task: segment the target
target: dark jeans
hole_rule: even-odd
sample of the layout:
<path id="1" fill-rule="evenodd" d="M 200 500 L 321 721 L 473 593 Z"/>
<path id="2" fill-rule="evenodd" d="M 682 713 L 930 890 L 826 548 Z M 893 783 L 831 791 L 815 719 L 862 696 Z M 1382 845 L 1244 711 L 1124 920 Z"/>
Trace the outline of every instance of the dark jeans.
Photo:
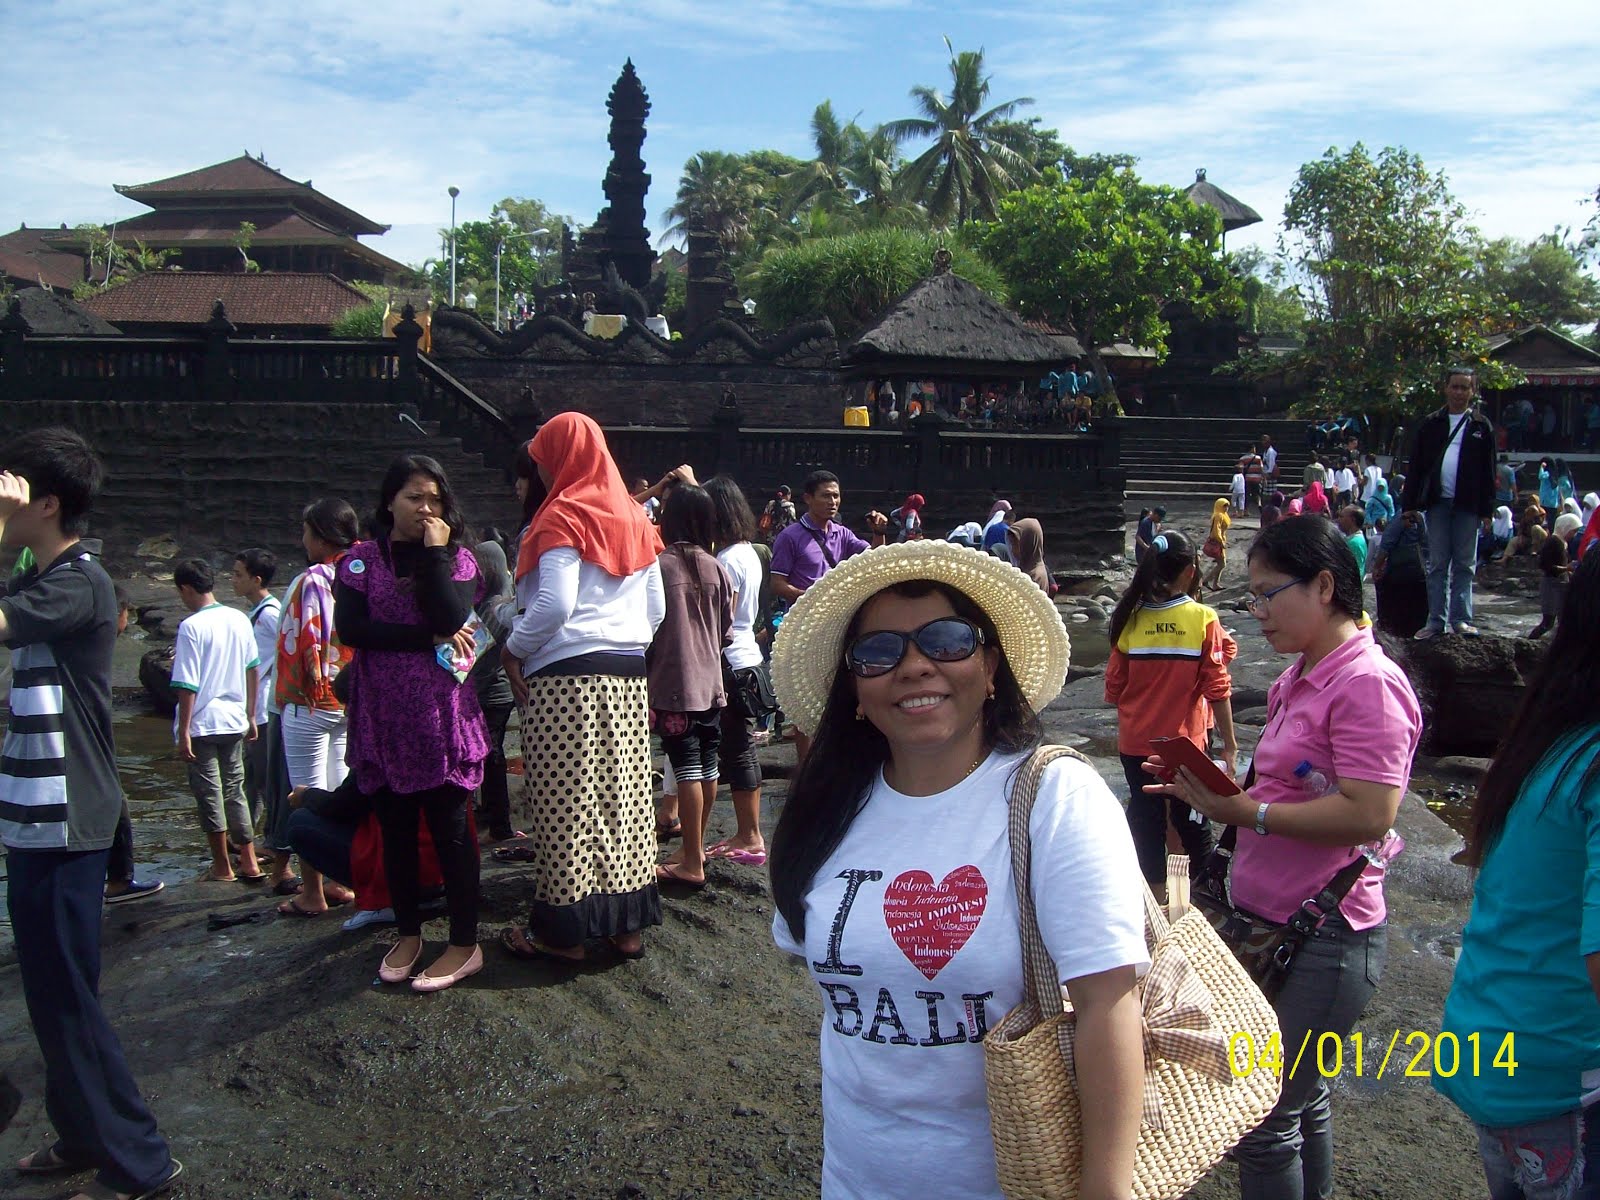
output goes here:
<path id="1" fill-rule="evenodd" d="M 1144 793 L 1142 789 L 1145 784 L 1156 782 L 1155 778 L 1142 770 L 1143 756 L 1120 755 L 1130 793 L 1126 814 L 1142 873 L 1152 887 L 1165 885 L 1167 848 L 1166 835 L 1169 807 L 1172 821 L 1191 862 L 1191 878 L 1197 877 L 1199 869 L 1215 847 L 1216 841 L 1209 821 L 1197 822 L 1190 817 L 1195 810 L 1179 799 Z"/>
<path id="2" fill-rule="evenodd" d="M 483 708 L 488 728 L 490 751 L 484 765 L 484 774 L 479 793 L 484 818 L 492 838 L 500 842 L 508 838 L 513 833 L 510 821 L 507 763 L 504 747 L 506 731 L 514 705 L 496 705 Z"/>
<path id="3" fill-rule="evenodd" d="M 67 1160 L 95 1165 L 100 1183 L 119 1192 L 141 1193 L 164 1181 L 173 1169 L 168 1145 L 140 1094 L 113 1029 L 101 1009 L 98 994 L 101 960 L 101 917 L 108 851 L 13 851 L 9 855 L 8 905 L 24 995 L 46 1070 L 46 1110 L 58 1137 L 56 1153 Z"/>
<path id="4" fill-rule="evenodd" d="M 1491 1200 L 1600 1200 L 1600 1106 L 1591 1105 L 1588 1109 L 1571 1111 L 1543 1121 L 1512 1127 L 1475 1126 Z"/>
<path id="5" fill-rule="evenodd" d="M 1330 1093 L 1310 1052 L 1293 1073 L 1286 1048 L 1283 1084 L 1278 1102 L 1264 1121 L 1241 1140 L 1233 1155 L 1240 1170 L 1241 1200 L 1326 1200 L 1333 1195 L 1333 1137 Z M 1280 1023 L 1283 1047 L 1300 1047 L 1309 1030 L 1312 1047 L 1326 1033 L 1344 1039 L 1356 1025 L 1382 977 L 1387 947 L 1387 925 L 1354 933 L 1337 914 L 1303 945 L 1274 1004 Z"/>
<path id="6" fill-rule="evenodd" d="M 445 886 L 450 923 L 450 945 L 460 947 L 476 946 L 480 864 L 478 847 L 469 816 L 470 792 L 448 784 L 419 793 L 397 793 L 382 788 L 374 797 L 374 805 L 383 834 L 385 871 L 400 936 L 418 936 L 421 932 L 418 835 L 419 807 L 426 820 L 435 846 Z"/>
<path id="7" fill-rule="evenodd" d="M 357 826 L 328 820 L 304 808 L 292 810 L 287 823 L 287 839 L 292 852 L 299 855 L 304 863 L 335 882 L 350 886 L 352 881 L 352 849 Z"/>
<path id="8" fill-rule="evenodd" d="M 132 880 L 135 867 L 134 863 L 131 819 L 127 801 L 124 797 L 120 816 L 108 854 L 106 882 L 125 883 Z"/>

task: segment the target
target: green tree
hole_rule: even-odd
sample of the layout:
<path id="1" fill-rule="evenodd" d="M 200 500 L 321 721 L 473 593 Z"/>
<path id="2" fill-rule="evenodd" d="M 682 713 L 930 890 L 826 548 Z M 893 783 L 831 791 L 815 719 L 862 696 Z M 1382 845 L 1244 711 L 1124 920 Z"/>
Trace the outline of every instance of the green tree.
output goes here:
<path id="1" fill-rule="evenodd" d="M 1321 159 L 1302 165 L 1288 197 L 1279 247 L 1305 282 L 1299 289 L 1308 315 L 1304 348 L 1287 364 L 1309 379 L 1309 408 L 1406 414 L 1435 405 L 1441 373 L 1454 364 L 1472 364 L 1488 386 L 1506 386 L 1521 380 L 1520 372 L 1489 359 L 1487 337 L 1513 323 L 1508 304 L 1490 302 L 1474 280 L 1470 241 L 1475 236 L 1444 175 L 1429 172 L 1421 158 L 1401 148 L 1387 147 L 1374 158 L 1360 142 L 1345 153 L 1331 147 Z"/>
<path id="2" fill-rule="evenodd" d="M 955 52 L 947 37 L 944 42 L 950 54 L 951 92 L 947 98 L 933 88 L 921 85 L 910 89 L 921 115 L 890 122 L 884 129 L 898 141 L 932 139 L 932 144 L 904 167 L 906 193 L 920 199 L 933 221 L 941 227 L 994 216 L 998 199 L 1039 174 L 1017 146 L 1025 142 L 1012 119 L 1018 108 L 1034 102 L 1026 97 L 990 105 L 991 78 L 984 73 L 983 50 Z"/>
<path id="3" fill-rule="evenodd" d="M 815 109 L 810 123 L 815 157 L 782 179 L 782 215 L 789 216 L 810 204 L 839 212 L 853 208 L 857 195 L 848 174 L 849 161 L 861 131 L 853 121 L 841 123 L 834 112 L 831 101 L 825 100 Z"/>
<path id="4" fill-rule="evenodd" d="M 932 273 L 934 253 L 949 240 L 938 235 L 900 228 L 878 228 L 832 237 L 815 239 L 767 252 L 750 281 L 761 319 L 769 328 L 779 328 L 805 318 L 828 317 L 841 337 L 853 337 L 917 281 Z M 1004 301 L 1005 287 L 999 272 L 959 241 L 948 246 L 953 254 L 953 271 Z"/>
<path id="5" fill-rule="evenodd" d="M 1160 313 L 1167 300 L 1185 299 L 1200 316 L 1239 307 L 1239 289 L 1218 252 L 1222 220 L 1214 210 L 1194 205 L 1177 189 L 1144 185 L 1129 170 L 1100 175 L 1091 185 L 1054 176 L 1000 200 L 996 219 L 977 228 L 977 244 L 1005 276 L 1013 297 L 1025 314 L 1071 328 L 1108 396 L 1111 384 L 1097 347 L 1123 338 L 1164 353 L 1168 328 Z"/>
<path id="6" fill-rule="evenodd" d="M 690 225 L 698 221 L 720 236 L 725 251 L 732 253 L 749 245 L 757 214 L 770 199 L 773 182 L 755 165 L 739 154 L 709 150 L 693 155 L 685 165 L 674 204 L 665 213 L 672 222 L 663 236 L 686 233 Z"/>
<path id="7" fill-rule="evenodd" d="M 260 269 L 259 264 L 250 258 L 248 253 L 258 228 L 253 222 L 242 221 L 232 238 L 232 243 L 240 254 L 242 262 L 242 269 L 247 273 L 257 273 Z"/>
<path id="8" fill-rule="evenodd" d="M 1081 154 L 1062 142 L 1056 130 L 1043 127 L 1041 117 L 1031 117 L 1024 120 L 998 122 L 994 128 L 995 135 L 1026 157 L 1039 174 L 1055 168 L 1065 179 L 1077 179 L 1091 186 L 1102 174 L 1135 169 L 1139 157 L 1126 153 L 1103 154 L 1099 153 Z"/>
<path id="9" fill-rule="evenodd" d="M 1490 301 L 1513 306 L 1520 321 L 1553 325 L 1591 324 L 1600 318 L 1600 282 L 1584 270 L 1591 254 L 1581 240 L 1569 240 L 1569 231 L 1559 229 L 1529 241 L 1503 237 L 1475 246 L 1477 282 Z"/>
<path id="10" fill-rule="evenodd" d="M 1252 332 L 1263 336 L 1300 338 L 1306 318 L 1304 305 L 1296 288 L 1289 283 L 1287 267 L 1282 259 L 1253 246 L 1228 254 L 1229 265 L 1240 284 L 1245 326 Z"/>

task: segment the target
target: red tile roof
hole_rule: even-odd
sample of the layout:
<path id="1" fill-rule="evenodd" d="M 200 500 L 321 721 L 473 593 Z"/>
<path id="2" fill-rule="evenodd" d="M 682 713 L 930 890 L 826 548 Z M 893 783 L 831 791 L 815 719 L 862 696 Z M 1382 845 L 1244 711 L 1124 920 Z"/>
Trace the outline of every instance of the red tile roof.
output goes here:
<path id="1" fill-rule="evenodd" d="M 144 273 L 84 301 L 81 307 L 114 324 L 202 325 L 210 319 L 213 304 L 221 298 L 231 322 L 240 327 L 326 327 L 348 311 L 369 302 L 363 293 L 333 275 L 312 273 L 270 273 L 250 274 L 164 271 Z"/>
<path id="2" fill-rule="evenodd" d="M 114 185 L 116 192 L 152 207 L 170 207 L 174 202 L 197 199 L 210 201 L 230 197 L 265 196 L 294 199 L 332 214 L 349 226 L 351 233 L 380 234 L 389 228 L 349 209 L 314 189 L 309 181 L 297 182 L 248 154 L 234 159 L 152 182 L 134 185 Z"/>
<path id="3" fill-rule="evenodd" d="M 61 235 L 59 228 L 33 229 L 24 226 L 0 237 L 0 275 L 20 286 L 36 286 L 40 284 L 54 288 L 69 290 L 84 278 L 84 260 L 82 256 L 47 244 L 44 238 Z"/>

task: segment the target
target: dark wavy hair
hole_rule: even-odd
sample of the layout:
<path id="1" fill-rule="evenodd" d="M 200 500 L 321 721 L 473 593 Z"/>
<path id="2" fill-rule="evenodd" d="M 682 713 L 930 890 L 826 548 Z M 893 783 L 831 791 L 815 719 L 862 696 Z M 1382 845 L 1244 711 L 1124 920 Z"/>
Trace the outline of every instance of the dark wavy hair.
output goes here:
<path id="1" fill-rule="evenodd" d="M 523 526 L 530 524 L 535 513 L 547 497 L 548 489 L 538 474 L 537 465 L 531 456 L 531 441 L 522 443 L 513 459 L 513 470 L 516 477 L 528 481 L 527 495 L 523 505 Z"/>
<path id="2" fill-rule="evenodd" d="M 1364 612 L 1360 574 L 1353 552 L 1332 521 L 1315 514 L 1282 518 L 1261 532 L 1250 546 L 1247 561 L 1262 560 L 1272 569 L 1306 582 L 1314 581 L 1323 572 L 1329 573 L 1334 587 L 1332 606 L 1356 621 Z"/>
<path id="3" fill-rule="evenodd" d="M 718 475 L 707 481 L 704 486 L 715 506 L 715 541 L 718 549 L 754 539 L 757 528 L 756 520 L 745 495 L 733 479 L 724 475 Z"/>
<path id="4" fill-rule="evenodd" d="M 1590 553 L 1581 560 L 1569 583 L 1552 642 L 1528 680 L 1519 705 L 1473 803 L 1467 853 L 1470 863 L 1479 867 L 1503 828 L 1515 803 L 1550 803 L 1580 761 L 1592 755 L 1578 786 L 1586 792 L 1600 779 L 1600 735 L 1600 695 L 1594 684 L 1600 676 L 1600 553 Z M 1547 789 L 1525 793 L 1523 786 L 1555 744 L 1580 728 L 1589 730 L 1566 752 L 1566 761 Z"/>
<path id="5" fill-rule="evenodd" d="M 666 544 L 691 543 L 710 554 L 716 542 L 716 507 L 706 489 L 695 485 L 679 484 L 671 489 L 663 503 L 660 524 L 661 535 Z"/>
<path id="6" fill-rule="evenodd" d="M 870 721 L 855 720 L 857 700 L 854 676 L 842 666 L 842 658 L 836 663 L 832 685 L 809 751 L 794 778 L 774 833 L 769 863 L 775 904 L 796 939 L 804 938 L 805 897 L 818 870 L 843 839 L 865 801 L 878 772 L 889 757 L 888 741 Z M 1038 718 L 1022 691 L 1000 648 L 994 682 L 995 696 L 983 706 L 984 742 L 1003 752 L 1021 752 L 1038 745 L 1042 735 Z M 914 599 L 934 594 L 943 595 L 957 614 L 982 630 L 986 646 L 1000 647 L 998 633 L 985 611 L 971 598 L 949 585 L 927 579 L 895 584 L 881 592 Z M 855 637 L 868 598 L 855 613 L 844 635 L 845 646 Z"/>
<path id="7" fill-rule="evenodd" d="M 359 539 L 359 523 L 357 515 L 352 506 L 344 500 L 336 497 L 328 497 L 313 501 L 303 510 L 302 521 L 321 540 L 340 549 L 346 549 Z"/>
<path id="8" fill-rule="evenodd" d="M 1155 592 L 1158 586 L 1165 592 L 1172 593 L 1186 570 L 1196 565 L 1197 558 L 1192 542 L 1179 531 L 1163 530 L 1146 553 L 1110 617 L 1108 633 L 1111 645 L 1115 647 L 1128 622 L 1139 608 L 1150 601 L 1160 599 Z M 1160 549 L 1164 539 L 1166 549 Z"/>
<path id="9" fill-rule="evenodd" d="M 443 467 L 434 459 L 426 455 L 407 454 L 392 461 L 383 478 L 373 519 L 379 541 L 386 545 L 392 537 L 394 518 L 390 506 L 399 492 L 412 477 L 422 475 L 431 478 L 438 487 L 441 507 L 440 515 L 450 529 L 449 546 L 456 547 L 468 538 L 465 518 L 460 509 Z"/>

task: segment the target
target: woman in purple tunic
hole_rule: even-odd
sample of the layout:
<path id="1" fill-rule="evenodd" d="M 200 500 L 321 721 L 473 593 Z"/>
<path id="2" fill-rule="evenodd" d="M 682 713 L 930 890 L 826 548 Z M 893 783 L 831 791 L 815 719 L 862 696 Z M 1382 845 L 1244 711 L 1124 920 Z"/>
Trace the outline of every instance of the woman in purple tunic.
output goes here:
<path id="1" fill-rule="evenodd" d="M 384 479 L 375 518 L 378 539 L 354 545 L 338 572 L 335 621 L 342 644 L 356 651 L 349 704 L 348 763 L 362 792 L 372 797 L 384 838 L 384 864 L 400 937 L 381 964 L 379 978 L 392 984 L 411 979 L 414 991 L 437 991 L 481 969 L 483 960 L 477 941 L 479 857 L 469 808 L 489 751 L 486 725 L 472 685 L 441 664 L 436 654 L 445 644 L 471 663 L 473 606 L 482 599 L 484 585 L 464 531 L 465 524 L 441 467 L 431 458 L 414 454 L 394 461 Z M 419 810 L 436 848 L 446 889 L 451 931 L 448 948 L 422 975 L 415 975 L 423 949 L 418 891 Z"/>

